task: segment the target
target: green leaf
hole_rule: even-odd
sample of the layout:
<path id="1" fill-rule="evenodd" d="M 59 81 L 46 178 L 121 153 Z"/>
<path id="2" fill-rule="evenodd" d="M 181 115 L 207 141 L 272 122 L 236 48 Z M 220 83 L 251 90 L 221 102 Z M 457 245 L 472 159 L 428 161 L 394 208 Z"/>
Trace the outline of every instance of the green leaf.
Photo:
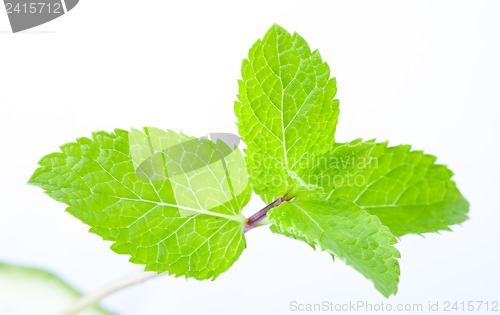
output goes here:
<path id="1" fill-rule="evenodd" d="M 81 298 L 82 294 L 71 287 L 55 275 L 44 270 L 6 264 L 0 263 L 0 314 L 25 314 L 48 315 L 61 314 L 65 308 L 70 306 Z M 112 314 L 98 306 L 92 306 L 77 314 L 86 315 L 110 315 Z"/>
<path id="2" fill-rule="evenodd" d="M 329 66 L 323 62 L 317 49 L 312 52 L 305 40 L 296 33 L 292 35 L 278 25 L 273 25 L 262 40 L 258 40 L 249 51 L 248 59 L 243 60 L 242 71 L 242 79 L 239 83 L 239 102 L 234 103 L 240 135 L 246 144 L 247 164 L 253 189 L 267 202 L 287 194 L 291 196 L 300 191 L 309 191 L 318 188 L 308 185 L 300 176 L 304 161 L 307 157 L 334 143 L 334 135 L 339 109 L 338 101 L 333 99 L 336 93 L 336 80 L 330 77 Z"/>
<path id="3" fill-rule="evenodd" d="M 133 263 L 144 264 L 147 270 L 203 279 L 214 278 L 229 268 L 245 248 L 243 229 L 245 220 L 240 211 L 250 198 L 250 191 L 243 157 L 239 151 L 229 148 L 221 141 L 214 143 L 206 139 L 197 139 L 153 128 L 145 128 L 144 132 L 117 130 L 113 133 L 97 132 L 93 134 L 93 139 L 81 138 L 76 142 L 63 145 L 60 152 L 51 154 L 42 159 L 30 182 L 43 188 L 49 196 L 68 205 L 67 211 L 91 227 L 91 231 L 114 243 L 111 248 L 117 253 L 130 255 Z"/>
<path id="4" fill-rule="evenodd" d="M 372 281 L 377 289 L 386 297 L 396 293 L 400 270 L 397 260 L 400 256 L 398 250 L 391 245 L 396 244 L 396 239 L 387 227 L 383 225 L 377 217 L 369 214 L 351 202 L 341 199 L 334 199 L 329 201 L 305 200 L 294 199 L 293 201 L 284 203 L 269 212 L 269 218 L 275 224 L 271 226 L 272 231 L 291 237 L 303 240 L 312 246 L 318 245 L 324 250 L 341 259 Z"/>
<path id="5" fill-rule="evenodd" d="M 350 143 L 337 143 L 326 154 L 318 156 L 308 179 L 312 183 L 323 187 L 327 195 L 326 199 L 342 198 L 354 202 L 362 209 L 379 217 L 383 224 L 387 225 L 395 236 L 399 236 L 411 233 L 421 234 L 427 232 L 435 232 L 441 230 L 449 230 L 450 225 L 461 223 L 466 220 L 469 205 L 451 179 L 453 174 L 446 166 L 436 164 L 436 157 L 425 154 L 421 151 L 410 151 L 411 147 L 407 145 L 387 147 L 387 143 L 363 142 L 357 140 Z"/>

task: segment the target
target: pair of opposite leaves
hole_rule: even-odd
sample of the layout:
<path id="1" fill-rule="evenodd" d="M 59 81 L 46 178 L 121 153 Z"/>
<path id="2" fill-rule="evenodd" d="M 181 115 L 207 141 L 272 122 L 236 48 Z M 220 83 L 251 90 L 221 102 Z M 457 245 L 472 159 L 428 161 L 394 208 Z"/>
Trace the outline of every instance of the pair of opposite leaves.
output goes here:
<path id="1" fill-rule="evenodd" d="M 67 211 L 91 227 L 91 231 L 112 242 L 112 251 L 131 256 L 131 262 L 145 265 L 147 270 L 200 279 L 213 279 L 230 267 L 245 248 L 244 228 L 247 222 L 240 212 L 250 199 L 252 188 L 267 204 L 280 197 L 286 200 L 266 214 L 273 231 L 318 247 L 343 260 L 372 281 L 377 289 L 386 297 L 396 293 L 399 277 L 398 250 L 393 246 L 398 236 L 449 230 L 449 226 L 467 220 L 468 204 L 451 179 L 452 173 L 446 166 L 435 164 L 436 157 L 412 150 L 407 145 L 388 147 L 386 143 L 356 140 L 349 143 L 336 143 L 334 137 L 340 103 L 333 99 L 336 93 L 336 82 L 317 50 L 312 52 L 303 38 L 274 24 L 261 41 L 256 42 L 243 62 L 239 93 L 235 108 L 241 137 L 247 146 L 246 157 L 223 142 L 189 137 L 183 134 L 151 128 L 130 131 L 117 130 L 113 133 L 95 132 L 92 139 L 82 138 L 61 147 L 62 152 L 50 154 L 42 159 L 30 182 L 43 188 L 49 196 L 68 205 Z"/>

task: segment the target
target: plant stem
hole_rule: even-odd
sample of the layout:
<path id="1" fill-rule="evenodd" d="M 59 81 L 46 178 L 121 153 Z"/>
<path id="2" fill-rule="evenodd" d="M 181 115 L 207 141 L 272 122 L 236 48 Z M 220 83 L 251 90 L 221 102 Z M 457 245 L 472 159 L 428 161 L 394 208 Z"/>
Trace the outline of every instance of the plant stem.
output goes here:
<path id="1" fill-rule="evenodd" d="M 245 233 L 254 228 L 265 218 L 269 210 L 280 205 L 282 203 L 288 200 L 287 195 L 283 197 L 279 198 L 274 201 L 256 213 L 251 216 L 246 220 L 246 224 L 244 227 L 244 231 Z"/>
<path id="2" fill-rule="evenodd" d="M 140 272 L 114 282 L 91 294 L 85 296 L 78 300 L 63 312 L 60 315 L 73 315 L 77 314 L 85 309 L 94 305 L 104 298 L 115 292 L 128 287 L 162 275 L 166 275 L 166 273 L 162 274 L 158 274 L 154 272 Z M 246 219 L 246 223 L 243 229 L 245 233 L 254 228 L 265 218 L 269 210 L 280 205 L 280 204 L 291 199 L 286 196 L 277 199 L 254 214 Z"/>
<path id="3" fill-rule="evenodd" d="M 114 282 L 91 294 L 84 296 L 69 307 L 60 314 L 63 315 L 72 315 L 77 314 L 87 308 L 92 306 L 97 303 L 102 299 L 115 292 L 125 288 L 145 281 L 152 278 L 156 277 L 161 275 L 154 272 L 140 272 Z"/>

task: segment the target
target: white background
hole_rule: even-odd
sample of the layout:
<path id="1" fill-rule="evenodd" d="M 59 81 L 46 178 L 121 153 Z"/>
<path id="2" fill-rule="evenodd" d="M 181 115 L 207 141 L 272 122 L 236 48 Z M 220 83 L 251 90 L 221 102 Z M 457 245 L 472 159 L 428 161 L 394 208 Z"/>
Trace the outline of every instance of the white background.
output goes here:
<path id="1" fill-rule="evenodd" d="M 500 300 L 500 227 L 499 185 L 500 175 L 500 151 L 498 147 L 500 109 L 500 1 L 269 1 L 179 1 L 81 0 L 77 7 L 63 17 L 24 33 L 11 34 L 6 13 L 0 13 L 0 261 L 36 266 L 53 271 L 84 292 L 90 292 L 105 284 L 142 269 L 108 249 L 110 244 L 87 232 L 88 228 L 65 212 L 65 206 L 46 197 L 40 189 L 25 184 L 41 157 L 77 137 L 88 136 L 95 130 L 151 126 L 181 130 L 194 135 L 202 135 L 209 131 L 236 132 L 233 110 L 241 62 L 251 45 L 275 22 L 292 31 L 298 31 L 313 48 L 318 48 L 337 78 L 341 108 L 337 139 L 343 141 L 357 138 L 390 140 L 393 145 L 407 143 L 436 155 L 455 172 L 455 180 L 471 204 L 470 220 L 448 232 L 421 237 L 405 235 L 400 244 L 402 273 L 398 295 L 386 301 L 361 275 L 337 260 L 333 264 L 328 254 L 313 251 L 306 245 L 259 228 L 247 234 L 247 249 L 233 267 L 214 282 L 165 277 L 123 291 L 105 300 L 104 305 L 120 314 L 292 314 L 288 304 L 293 300 L 303 303 L 319 303 L 326 300 L 338 303 L 361 300 L 391 303 L 424 303 L 449 300 Z M 244 212 L 250 215 L 264 204 L 255 197 Z"/>

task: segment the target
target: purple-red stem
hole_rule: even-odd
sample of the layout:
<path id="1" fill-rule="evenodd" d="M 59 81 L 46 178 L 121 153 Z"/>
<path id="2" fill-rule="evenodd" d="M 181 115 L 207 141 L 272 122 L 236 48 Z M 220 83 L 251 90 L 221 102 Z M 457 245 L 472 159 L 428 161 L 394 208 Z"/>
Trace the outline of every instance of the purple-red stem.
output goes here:
<path id="1" fill-rule="evenodd" d="M 274 201 L 256 213 L 251 216 L 247 218 L 246 223 L 243 230 L 245 233 L 250 230 L 256 227 L 258 224 L 260 222 L 265 218 L 269 210 L 273 208 L 278 206 L 289 199 L 285 196 L 280 198 L 279 198 Z"/>

